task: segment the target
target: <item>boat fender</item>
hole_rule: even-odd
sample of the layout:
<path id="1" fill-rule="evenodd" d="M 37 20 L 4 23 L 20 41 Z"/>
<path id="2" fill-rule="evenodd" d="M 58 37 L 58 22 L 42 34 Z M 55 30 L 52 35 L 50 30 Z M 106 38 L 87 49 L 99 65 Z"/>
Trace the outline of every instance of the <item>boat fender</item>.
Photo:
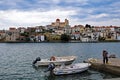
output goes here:
<path id="1" fill-rule="evenodd" d="M 33 61 L 33 64 L 36 64 L 38 62 L 36 61 L 41 61 L 41 59 L 42 58 L 38 57 Z"/>

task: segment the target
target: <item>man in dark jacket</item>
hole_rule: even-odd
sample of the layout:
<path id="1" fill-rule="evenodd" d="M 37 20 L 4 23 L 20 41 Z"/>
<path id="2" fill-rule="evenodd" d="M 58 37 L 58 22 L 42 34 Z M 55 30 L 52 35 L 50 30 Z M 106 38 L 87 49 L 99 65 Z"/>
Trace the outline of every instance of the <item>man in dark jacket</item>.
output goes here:
<path id="1" fill-rule="evenodd" d="M 108 63 L 108 52 L 105 50 L 103 50 L 103 62 L 104 64 Z"/>

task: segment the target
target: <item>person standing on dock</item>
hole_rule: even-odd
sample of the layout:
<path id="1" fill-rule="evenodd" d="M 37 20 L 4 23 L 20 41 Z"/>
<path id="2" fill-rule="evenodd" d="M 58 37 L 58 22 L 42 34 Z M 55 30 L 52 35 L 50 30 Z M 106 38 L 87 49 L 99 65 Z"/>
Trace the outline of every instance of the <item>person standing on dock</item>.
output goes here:
<path id="1" fill-rule="evenodd" d="M 108 63 L 108 52 L 105 50 L 103 50 L 103 63 L 106 64 Z"/>

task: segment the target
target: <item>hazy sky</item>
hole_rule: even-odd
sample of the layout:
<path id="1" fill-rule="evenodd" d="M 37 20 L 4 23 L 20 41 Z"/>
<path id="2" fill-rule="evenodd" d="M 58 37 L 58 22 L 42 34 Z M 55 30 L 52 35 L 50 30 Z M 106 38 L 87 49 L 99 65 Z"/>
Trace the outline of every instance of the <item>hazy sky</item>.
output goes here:
<path id="1" fill-rule="evenodd" d="M 104 25 L 111 25 L 120 26 L 120 0 L 0 0 L 0 29 L 6 29 L 9 27 L 20 27 L 24 26 L 25 27 L 30 26 L 47 25 L 52 23 L 50 22 L 53 22 L 58 18 L 62 21 L 67 18 L 69 21 L 71 26 L 81 24 L 83 25 L 88 24 L 96 26 L 97 25 L 101 26 Z"/>

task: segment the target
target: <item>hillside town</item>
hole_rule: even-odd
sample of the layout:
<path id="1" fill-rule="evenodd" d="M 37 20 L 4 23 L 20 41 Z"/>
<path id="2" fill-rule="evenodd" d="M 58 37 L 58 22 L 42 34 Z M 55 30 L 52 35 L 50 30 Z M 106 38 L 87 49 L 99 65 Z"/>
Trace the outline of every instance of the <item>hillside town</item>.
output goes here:
<path id="1" fill-rule="evenodd" d="M 51 24 L 44 26 L 26 27 L 28 28 L 22 27 L 17 28 L 15 27 L 10 27 L 9 30 L 0 30 L 0 42 L 60 42 L 62 40 L 69 41 L 70 42 L 93 42 L 110 41 L 120 41 L 120 26 L 92 26 L 88 24 L 84 25 L 78 25 L 70 26 L 69 24 L 69 20 L 65 19 L 62 23 L 60 19 L 56 19 L 56 21 L 51 23 Z M 68 37 L 68 39 L 66 40 L 66 37 Z M 65 36 L 66 35 L 68 36 Z"/>

